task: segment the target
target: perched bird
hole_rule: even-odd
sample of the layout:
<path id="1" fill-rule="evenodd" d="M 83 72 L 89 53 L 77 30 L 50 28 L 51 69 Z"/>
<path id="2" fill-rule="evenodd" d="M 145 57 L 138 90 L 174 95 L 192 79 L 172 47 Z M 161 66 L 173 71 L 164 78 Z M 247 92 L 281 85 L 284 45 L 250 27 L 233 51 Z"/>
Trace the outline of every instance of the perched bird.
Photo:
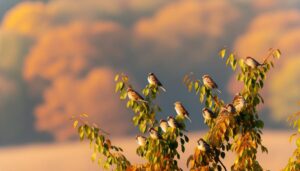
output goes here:
<path id="1" fill-rule="evenodd" d="M 172 128 L 178 128 L 182 130 L 187 132 L 187 130 L 185 128 L 184 124 L 177 122 L 174 117 L 170 116 L 167 118 L 168 125 Z"/>
<path id="2" fill-rule="evenodd" d="M 161 128 L 163 132 L 167 132 L 168 124 L 166 120 L 160 120 L 160 128 Z"/>
<path id="3" fill-rule="evenodd" d="M 205 152 L 210 152 L 210 145 L 202 138 L 201 138 L 197 141 L 198 145 L 198 147 L 197 145 L 198 150 Z"/>
<path id="4" fill-rule="evenodd" d="M 235 108 L 237 112 L 239 112 L 243 109 L 246 104 L 246 101 L 243 96 L 242 96 L 238 94 L 236 94 L 234 98 L 232 103 Z"/>
<path id="5" fill-rule="evenodd" d="M 154 128 L 150 128 L 149 130 L 150 136 L 152 139 L 161 139 L 162 138 L 160 134 L 159 135 L 158 130 L 157 132 Z"/>
<path id="6" fill-rule="evenodd" d="M 208 75 L 204 75 L 203 74 L 202 79 L 204 86 L 210 89 L 216 89 L 220 94 L 221 92 L 218 88 L 218 86 L 212 78 Z"/>
<path id="7" fill-rule="evenodd" d="M 143 102 L 148 103 L 148 102 L 144 100 L 144 98 L 138 93 L 134 90 L 132 88 L 128 87 L 127 90 L 127 94 L 129 99 L 135 101 L 139 101 Z"/>
<path id="8" fill-rule="evenodd" d="M 154 73 L 149 73 L 148 76 L 148 78 L 147 78 L 150 85 L 158 86 L 160 88 L 165 92 L 166 92 L 166 90 L 163 86 L 162 84 L 155 75 Z"/>
<path id="9" fill-rule="evenodd" d="M 235 107 L 231 104 L 228 104 L 226 105 L 222 107 L 221 106 L 220 114 L 232 114 L 236 112 L 236 111 Z"/>
<path id="10" fill-rule="evenodd" d="M 236 111 L 235 107 L 231 104 L 228 104 L 225 106 L 228 112 L 231 113 L 231 114 L 236 112 Z"/>
<path id="11" fill-rule="evenodd" d="M 202 110 L 202 114 L 204 118 L 205 122 L 212 119 L 216 117 L 215 113 L 214 113 L 210 110 L 207 108 L 203 108 Z"/>
<path id="12" fill-rule="evenodd" d="M 172 128 L 177 128 L 178 126 L 178 125 L 175 119 L 171 116 L 170 115 L 167 119 L 168 125 Z"/>
<path id="13" fill-rule="evenodd" d="M 180 115 L 186 118 L 191 122 L 191 119 L 189 118 L 189 114 L 182 104 L 182 103 L 178 101 L 174 103 L 174 106 L 176 107 L 174 107 L 177 114 L 178 115 Z"/>
<path id="14" fill-rule="evenodd" d="M 261 64 L 256 60 L 253 58 L 248 56 L 248 58 L 247 56 L 244 62 L 245 64 L 253 69 L 258 67 L 259 66 L 263 64 Z"/>
<path id="15" fill-rule="evenodd" d="M 146 144 L 146 138 L 144 136 L 138 135 L 137 137 L 136 135 L 136 140 L 139 146 L 145 146 Z"/>

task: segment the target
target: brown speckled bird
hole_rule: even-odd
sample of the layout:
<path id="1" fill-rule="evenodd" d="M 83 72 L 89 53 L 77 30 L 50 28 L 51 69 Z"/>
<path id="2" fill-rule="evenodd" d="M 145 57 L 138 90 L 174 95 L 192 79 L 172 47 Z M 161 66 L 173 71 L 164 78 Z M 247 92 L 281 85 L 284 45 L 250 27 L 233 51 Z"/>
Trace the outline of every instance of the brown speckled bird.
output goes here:
<path id="1" fill-rule="evenodd" d="M 210 145 L 202 138 L 201 138 L 197 141 L 198 145 L 198 147 L 197 145 L 198 150 L 205 152 L 209 152 L 210 150 Z"/>
<path id="2" fill-rule="evenodd" d="M 138 93 L 131 88 L 129 88 L 131 87 L 127 88 L 127 94 L 129 99 L 135 101 L 139 101 L 147 103 L 149 102 L 145 101 L 143 97 Z"/>
<path id="3" fill-rule="evenodd" d="M 146 138 L 144 136 L 138 135 L 137 137 L 136 135 L 136 140 L 139 146 L 145 146 L 146 144 Z"/>
<path id="4" fill-rule="evenodd" d="M 210 76 L 206 74 L 207 75 L 203 75 L 202 78 L 202 79 L 204 86 L 210 89 L 216 89 L 220 94 L 221 92 L 218 88 L 218 86 L 215 82 Z"/>
<path id="5" fill-rule="evenodd" d="M 261 65 L 258 61 L 253 58 L 248 56 L 247 58 L 246 56 L 244 63 L 248 66 L 253 69 L 256 68 Z"/>
<path id="6" fill-rule="evenodd" d="M 174 106 L 174 108 L 177 114 L 178 115 L 182 116 L 186 118 L 191 122 L 191 119 L 189 118 L 189 114 L 185 108 L 182 104 L 182 103 L 178 101 L 174 103 L 175 108 Z"/>
<path id="7" fill-rule="evenodd" d="M 167 120 L 168 124 L 171 128 L 178 128 L 178 125 L 175 119 L 171 116 L 169 116 Z"/>
<path id="8" fill-rule="evenodd" d="M 150 85 L 158 86 L 160 88 L 165 92 L 166 92 L 166 90 L 163 86 L 162 84 L 155 75 L 154 73 L 150 73 L 149 72 L 148 77 L 147 79 Z"/>
<path id="9" fill-rule="evenodd" d="M 246 102 L 243 96 L 242 96 L 238 94 L 236 94 L 234 98 L 232 103 L 235 108 L 237 112 L 239 112 L 245 107 L 246 103 Z"/>
<path id="10" fill-rule="evenodd" d="M 207 121 L 212 119 L 216 117 L 215 113 L 214 113 L 210 110 L 207 108 L 203 108 L 202 110 L 202 114 L 205 122 L 207 122 Z"/>
<path id="11" fill-rule="evenodd" d="M 160 119 L 160 128 L 161 128 L 163 132 L 167 132 L 168 125 L 167 121 L 162 119 L 161 121 Z"/>
<path id="12" fill-rule="evenodd" d="M 235 107 L 231 104 L 228 104 L 226 105 L 222 107 L 221 106 L 220 114 L 234 114 L 236 111 Z"/>
<path id="13" fill-rule="evenodd" d="M 157 132 L 159 131 L 157 131 L 153 128 L 150 128 L 149 131 L 150 137 L 153 139 L 162 139 L 161 135 Z"/>

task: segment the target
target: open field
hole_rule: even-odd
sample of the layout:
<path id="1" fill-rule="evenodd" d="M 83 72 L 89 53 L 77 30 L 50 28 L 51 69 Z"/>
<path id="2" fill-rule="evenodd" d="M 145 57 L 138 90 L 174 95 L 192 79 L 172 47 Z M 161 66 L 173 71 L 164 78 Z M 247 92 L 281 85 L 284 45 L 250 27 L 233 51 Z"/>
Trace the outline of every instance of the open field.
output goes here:
<path id="1" fill-rule="evenodd" d="M 48 144 L 39 144 L 16 147 L 0 148 L 0 171 L 74 171 L 91 171 L 102 170 L 97 164 L 93 164 L 90 159 L 91 151 L 88 143 L 70 142 L 69 143 L 57 144 L 58 143 Z M 259 154 L 258 158 L 262 162 L 263 168 L 271 170 L 280 170 L 285 165 L 295 146 L 295 145 L 289 143 L 288 139 L 291 132 L 283 131 L 266 131 L 263 136 L 264 144 L 269 148 L 269 154 Z M 123 147 L 130 160 L 134 162 L 142 162 L 135 154 L 136 143 L 133 137 L 126 137 L 122 138 L 114 138 L 113 141 Z M 199 133 L 191 133 L 191 140 L 187 147 L 187 153 L 181 157 L 185 159 L 179 164 L 185 168 L 185 160 L 188 154 L 190 154 L 195 147 L 196 138 L 203 135 L 203 133 Z M 224 161 L 228 168 L 233 161 L 234 155 L 232 154 Z"/>

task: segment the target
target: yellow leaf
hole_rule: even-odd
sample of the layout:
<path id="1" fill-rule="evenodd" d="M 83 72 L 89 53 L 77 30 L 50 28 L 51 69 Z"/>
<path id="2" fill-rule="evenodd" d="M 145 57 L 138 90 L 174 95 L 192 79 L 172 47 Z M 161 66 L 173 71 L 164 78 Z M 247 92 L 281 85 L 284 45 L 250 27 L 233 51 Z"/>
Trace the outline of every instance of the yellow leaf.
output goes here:
<path id="1" fill-rule="evenodd" d="M 226 49 L 224 47 L 219 53 L 220 57 L 223 58 L 225 57 Z"/>
<path id="2" fill-rule="evenodd" d="M 281 55 L 281 51 L 278 49 L 277 49 L 273 52 L 274 58 L 275 56 L 278 60 L 279 59 Z"/>
<path id="3" fill-rule="evenodd" d="M 78 120 L 75 120 L 73 124 L 73 127 L 76 128 L 78 124 Z"/>
<path id="4" fill-rule="evenodd" d="M 79 116 L 83 117 L 88 118 L 88 114 L 82 114 Z"/>
<path id="5" fill-rule="evenodd" d="M 114 80 L 117 81 L 118 81 L 119 77 L 119 74 L 116 75 Z"/>
<path id="6" fill-rule="evenodd" d="M 91 160 L 94 161 L 96 160 L 97 154 L 94 152 L 91 157 Z"/>

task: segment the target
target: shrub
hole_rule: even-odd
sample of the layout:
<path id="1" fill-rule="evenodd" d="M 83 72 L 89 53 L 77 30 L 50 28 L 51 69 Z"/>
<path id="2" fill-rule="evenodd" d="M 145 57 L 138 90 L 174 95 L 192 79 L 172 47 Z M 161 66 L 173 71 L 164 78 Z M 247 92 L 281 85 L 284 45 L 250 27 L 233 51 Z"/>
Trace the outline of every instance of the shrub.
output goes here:
<path id="1" fill-rule="evenodd" d="M 267 148 L 262 143 L 261 134 L 265 123 L 259 119 L 257 106 L 264 101 L 260 93 L 269 70 L 274 66 L 271 57 L 275 58 L 279 58 L 281 54 L 278 49 L 270 49 L 269 54 L 260 65 L 254 58 L 238 59 L 235 53 L 226 54 L 226 49 L 222 49 L 219 54 L 222 59 L 226 59 L 226 65 L 230 66 L 232 70 L 237 72 L 237 80 L 243 84 L 243 88 L 234 97 L 232 103 L 226 103 L 219 96 L 219 91 L 217 85 L 212 78 L 208 75 L 198 78 L 193 74 L 189 74 L 184 77 L 184 82 L 190 92 L 194 91 L 199 97 L 200 103 L 204 103 L 203 115 L 205 123 L 209 129 L 207 133 L 204 137 L 199 137 L 198 144 L 195 148 L 195 152 L 187 159 L 187 166 L 192 170 L 227 170 L 220 159 L 226 157 L 226 152 L 231 151 L 236 152 L 236 158 L 231 167 L 232 170 L 263 170 L 256 158 L 256 155 L 259 149 L 263 152 L 267 152 Z M 178 160 L 181 160 L 179 151 L 185 152 L 185 144 L 190 140 L 186 134 L 186 121 L 188 119 L 188 113 L 182 105 L 182 103 L 175 103 L 177 116 L 171 116 L 160 121 L 158 120 L 157 115 L 161 110 L 160 106 L 154 102 L 163 89 L 159 81 L 155 80 L 146 85 L 142 92 L 143 96 L 137 93 L 130 83 L 128 76 L 124 74 L 119 74 L 115 76 L 116 86 L 116 92 L 120 93 L 120 100 L 127 100 L 126 107 L 131 109 L 134 114 L 132 119 L 133 123 L 139 130 L 142 133 L 136 137 L 138 142 L 137 155 L 145 158 L 147 162 L 143 164 L 133 164 L 122 154 L 123 150 L 119 147 L 112 144 L 108 137 L 108 134 L 97 126 L 84 121 L 85 115 L 74 117 L 74 127 L 78 127 L 78 133 L 81 140 L 88 139 L 94 149 L 92 156 L 93 161 L 98 160 L 98 163 L 107 169 L 111 168 L 117 170 L 183 170 L 178 165 Z M 149 130 L 150 136 L 145 135 Z M 100 153 L 103 157 L 98 157 Z"/>

